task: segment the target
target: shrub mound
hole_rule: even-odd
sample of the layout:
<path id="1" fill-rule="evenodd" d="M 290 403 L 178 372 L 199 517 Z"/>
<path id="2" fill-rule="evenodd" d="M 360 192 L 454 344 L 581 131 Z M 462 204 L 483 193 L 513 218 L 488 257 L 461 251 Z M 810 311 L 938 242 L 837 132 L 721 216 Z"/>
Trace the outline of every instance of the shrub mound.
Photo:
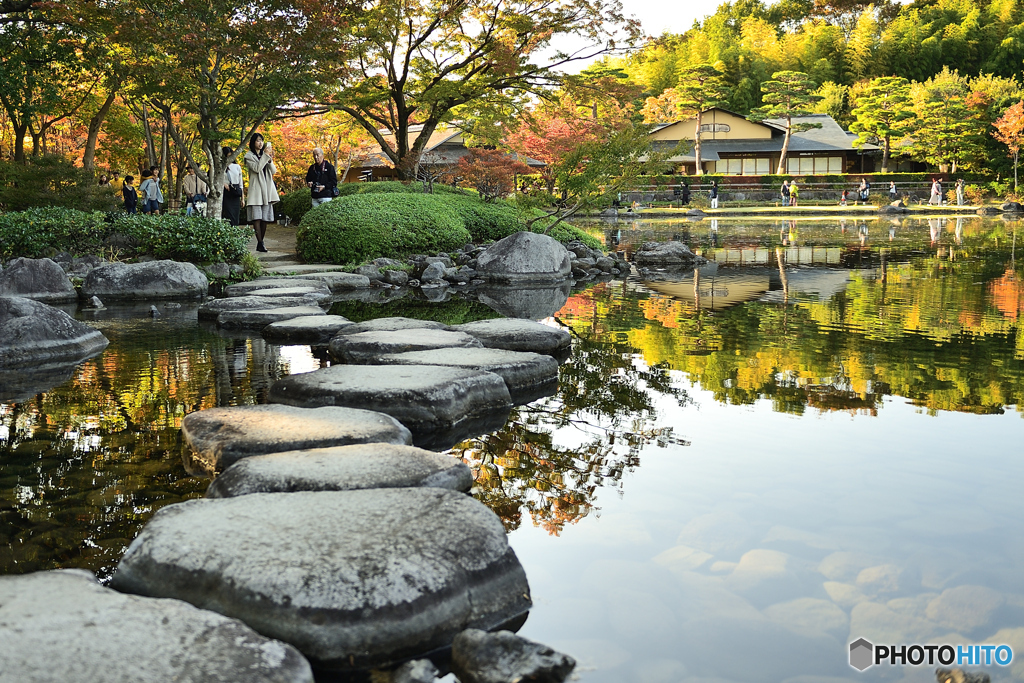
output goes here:
<path id="1" fill-rule="evenodd" d="M 472 192 L 443 185 L 434 185 L 434 194 L 425 194 L 420 183 L 407 184 L 395 181 L 348 183 L 339 186 L 340 197 L 310 212 L 308 196 L 303 193 L 302 220 L 298 235 L 299 255 L 308 262 L 359 263 L 368 259 L 454 249 L 470 241 L 479 242 L 495 241 L 525 229 L 529 219 L 544 215 L 539 209 L 526 210 L 508 201 L 485 202 Z M 592 248 L 603 248 L 600 240 L 567 223 L 559 223 L 547 234 L 559 241 L 580 240 Z M 543 220 L 535 223 L 530 229 L 541 234 L 554 220 Z M 281 213 L 296 217 L 287 204 L 282 206 Z"/>
<path id="2" fill-rule="evenodd" d="M 73 162 L 55 154 L 31 158 L 25 163 L 4 160 L 0 160 L 0 208 L 6 211 L 20 211 L 35 207 L 58 207 L 105 211 L 114 210 L 122 201 L 119 192 L 110 186 L 98 187 L 94 173 L 75 166 Z"/>
<path id="3" fill-rule="evenodd" d="M 77 256 L 88 254 L 105 255 L 115 250 L 120 257 L 149 255 L 159 258 L 196 262 L 209 261 L 238 262 L 247 251 L 249 232 L 244 226 L 233 227 L 219 220 L 195 216 L 168 215 L 154 216 L 119 214 L 112 219 L 102 212 L 85 212 L 67 208 L 52 207 L 0 214 L 0 259 L 20 257 L 38 258 L 65 251 Z"/>
<path id="4" fill-rule="evenodd" d="M 442 197 L 417 193 L 390 192 L 382 194 L 358 194 L 343 196 L 313 209 L 304 216 L 297 234 L 297 251 L 306 262 L 356 263 L 379 257 L 454 250 L 471 240 L 471 236 L 455 208 Z"/>

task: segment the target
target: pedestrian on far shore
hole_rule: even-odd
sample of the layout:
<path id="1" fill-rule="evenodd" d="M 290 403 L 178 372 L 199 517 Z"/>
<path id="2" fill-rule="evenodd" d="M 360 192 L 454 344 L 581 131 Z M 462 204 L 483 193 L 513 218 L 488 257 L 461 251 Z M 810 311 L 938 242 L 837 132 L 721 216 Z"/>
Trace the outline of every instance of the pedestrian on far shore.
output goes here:
<path id="1" fill-rule="evenodd" d="M 719 195 L 718 184 L 716 180 L 713 180 L 709 192 L 709 196 L 711 203 L 711 209 L 718 209 L 718 199 Z"/>
<path id="2" fill-rule="evenodd" d="M 859 195 L 859 200 L 865 204 L 867 204 L 869 195 L 870 188 L 870 184 L 865 180 L 867 179 L 862 178 L 858 191 Z"/>
<path id="3" fill-rule="evenodd" d="M 784 180 L 782 185 L 780 189 L 780 193 L 782 200 L 782 205 L 785 206 L 789 204 L 790 196 L 790 188 L 788 180 Z"/>
<path id="4" fill-rule="evenodd" d="M 190 217 L 197 208 L 196 204 L 206 204 L 208 189 L 206 183 L 197 176 L 193 167 L 189 166 L 187 169 L 187 174 L 182 184 L 182 189 L 186 199 L 186 215 Z"/>
<path id="5" fill-rule="evenodd" d="M 790 206 L 794 207 L 798 206 L 799 190 L 796 179 L 790 185 L 789 189 L 790 195 Z"/>
<path id="6" fill-rule="evenodd" d="M 942 195 L 941 184 L 937 178 L 933 178 L 933 181 L 931 187 L 929 202 L 930 205 L 941 205 L 942 201 Z"/>
<path id="7" fill-rule="evenodd" d="M 890 201 L 893 202 L 897 201 L 899 198 L 899 194 L 894 181 L 890 181 L 889 194 Z"/>
<path id="8" fill-rule="evenodd" d="M 149 212 L 154 215 L 159 215 L 161 208 L 165 201 L 160 184 L 160 166 L 153 166 L 149 169 L 152 177 L 150 185 L 148 186 Z"/>
<path id="9" fill-rule="evenodd" d="M 325 159 L 324 152 L 320 147 L 315 147 L 313 151 L 314 162 L 309 168 L 306 175 L 306 185 L 310 188 L 312 207 L 329 202 L 339 193 L 337 189 L 338 183 L 335 168 Z"/>
<path id="10" fill-rule="evenodd" d="M 964 182 L 963 178 L 959 178 L 956 182 L 955 186 L 955 190 L 957 202 L 957 206 L 964 206 Z"/>
<path id="11" fill-rule="evenodd" d="M 143 214 L 148 215 L 152 214 L 154 205 L 157 211 L 159 210 L 159 204 L 156 200 L 150 201 L 151 193 L 155 197 L 155 192 L 151 189 L 154 183 L 153 172 L 148 169 L 143 171 L 141 175 L 143 179 L 139 187 L 138 191 L 141 198 L 142 206 L 141 210 Z"/>
<path id="12" fill-rule="evenodd" d="M 138 202 L 138 193 L 132 185 L 134 181 L 134 177 L 128 174 L 124 180 L 121 192 L 124 200 L 124 208 L 127 213 L 132 215 L 136 214 Z"/>

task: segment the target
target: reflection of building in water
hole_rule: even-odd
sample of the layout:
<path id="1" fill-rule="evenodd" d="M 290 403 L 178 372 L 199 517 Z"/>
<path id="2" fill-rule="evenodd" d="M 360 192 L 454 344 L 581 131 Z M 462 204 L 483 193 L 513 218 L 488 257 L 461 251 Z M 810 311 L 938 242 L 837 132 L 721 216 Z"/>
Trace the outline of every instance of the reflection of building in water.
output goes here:
<path id="1" fill-rule="evenodd" d="M 721 268 L 718 263 L 713 263 L 673 280 L 650 282 L 644 283 L 646 288 L 689 303 L 694 307 L 706 310 L 720 310 L 749 301 L 780 303 L 787 299 L 784 290 L 788 290 L 788 299 L 794 297 L 824 301 L 845 289 L 850 281 L 850 271 L 826 268 L 788 268 L 783 273 L 774 268 Z"/>
<path id="2" fill-rule="evenodd" d="M 267 403 L 270 385 L 275 381 L 289 374 L 312 371 L 321 367 L 321 362 L 313 356 L 309 347 L 283 347 L 268 343 L 260 336 L 230 339 L 224 339 L 222 344 L 211 344 L 210 351 L 214 367 L 218 406 L 237 405 L 243 401 L 255 399 L 257 403 Z"/>

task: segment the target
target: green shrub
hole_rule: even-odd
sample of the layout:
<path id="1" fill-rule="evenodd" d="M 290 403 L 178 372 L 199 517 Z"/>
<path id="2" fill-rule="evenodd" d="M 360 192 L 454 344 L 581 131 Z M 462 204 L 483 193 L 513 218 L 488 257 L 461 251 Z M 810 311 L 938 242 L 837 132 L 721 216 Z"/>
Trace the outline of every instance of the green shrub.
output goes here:
<path id="1" fill-rule="evenodd" d="M 146 254 L 159 258 L 195 262 L 212 261 L 239 262 L 246 253 L 250 234 L 246 226 L 232 226 L 222 220 L 198 216 L 168 215 L 151 216 L 122 214 L 114 221 L 113 230 L 132 238 L 137 244 L 132 249 L 135 255 Z"/>
<path id="2" fill-rule="evenodd" d="M 375 182 L 362 182 L 344 183 L 339 185 L 339 196 L 348 196 L 356 194 L 370 194 L 393 193 L 407 194 L 424 193 L 422 182 L 417 181 L 406 183 L 399 181 L 377 181 Z M 438 195 L 454 194 L 472 196 L 469 192 L 463 189 L 435 183 L 433 187 L 433 194 Z"/>
<path id="3" fill-rule="evenodd" d="M 106 240 L 116 233 L 124 236 L 114 241 L 120 256 L 126 258 L 143 255 L 193 262 L 212 261 L 238 262 L 247 251 L 249 232 L 245 227 L 233 227 L 222 221 L 195 216 L 170 215 L 152 216 L 120 214 L 111 223 L 105 213 L 52 207 L 0 214 L 0 257 L 7 259 L 17 257 L 37 258 L 65 251 L 77 256 L 87 254 L 103 255 L 108 249 Z"/>
<path id="4" fill-rule="evenodd" d="M 524 229 L 519 212 L 514 206 L 504 202 L 487 203 L 477 197 L 448 194 L 438 197 L 450 206 L 461 216 L 474 241 L 488 241 L 501 239 Z"/>
<path id="5" fill-rule="evenodd" d="M 60 156 L 43 156 L 29 159 L 25 164 L 9 161 L 0 161 L 0 208 L 7 211 L 20 211 L 37 207 L 62 207 L 90 211 L 112 211 L 121 205 L 122 199 L 113 187 L 98 187 L 94 173 L 82 169 Z"/>
<path id="6" fill-rule="evenodd" d="M 311 198 L 311 194 L 309 190 L 294 190 L 282 196 L 280 202 L 275 208 L 274 213 L 289 216 L 293 224 L 298 224 L 306 213 L 312 208 Z"/>
<path id="7" fill-rule="evenodd" d="M 88 212 L 59 207 L 33 208 L 25 211 L 0 214 L 0 256 L 5 260 L 17 257 L 41 258 L 64 250 L 76 255 L 102 253 L 104 240 L 110 232 L 110 226 L 101 212 Z"/>
<path id="8" fill-rule="evenodd" d="M 376 196 L 361 194 L 340 197 L 331 202 L 320 205 L 306 214 L 297 233 L 297 251 L 306 262 L 358 263 L 381 256 L 399 256 L 415 253 L 432 253 L 456 249 L 472 239 L 459 215 L 452 205 L 440 197 L 418 193 L 391 192 Z"/>
<path id="9" fill-rule="evenodd" d="M 570 224 L 563 221 L 552 228 L 546 234 L 554 239 L 563 242 L 574 240 L 579 240 L 589 247 L 597 249 L 604 249 L 605 245 L 601 240 Z M 554 218 L 538 220 L 531 227 L 532 232 L 544 234 L 548 226 L 555 222 Z M 531 218 L 542 216 L 548 213 L 540 209 L 531 209 L 523 212 L 524 223 Z"/>

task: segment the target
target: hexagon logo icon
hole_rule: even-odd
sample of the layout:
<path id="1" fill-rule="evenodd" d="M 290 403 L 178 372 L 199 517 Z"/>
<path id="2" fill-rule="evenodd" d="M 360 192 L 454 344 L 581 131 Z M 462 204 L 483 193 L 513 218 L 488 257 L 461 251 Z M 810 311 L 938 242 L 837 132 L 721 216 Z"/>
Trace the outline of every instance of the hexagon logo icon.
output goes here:
<path id="1" fill-rule="evenodd" d="M 863 671 L 873 665 L 873 644 L 863 638 L 850 643 L 850 649 L 849 662 L 851 666 L 859 671 Z"/>

